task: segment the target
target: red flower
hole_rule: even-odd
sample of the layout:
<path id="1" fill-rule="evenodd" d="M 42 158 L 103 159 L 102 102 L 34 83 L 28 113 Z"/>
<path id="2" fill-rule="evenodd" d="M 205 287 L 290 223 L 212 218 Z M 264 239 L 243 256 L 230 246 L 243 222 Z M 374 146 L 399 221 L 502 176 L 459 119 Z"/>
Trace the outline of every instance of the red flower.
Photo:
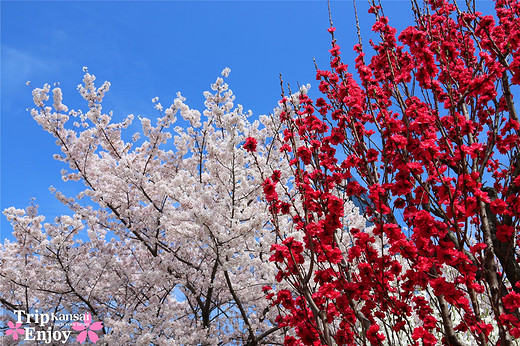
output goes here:
<path id="1" fill-rule="evenodd" d="M 474 254 L 486 248 L 487 246 L 486 244 L 482 243 L 478 243 L 470 247 L 470 252 Z"/>
<path id="2" fill-rule="evenodd" d="M 515 292 L 511 292 L 503 298 L 503 302 L 506 309 L 511 310 L 515 310 L 519 308 L 520 308 L 520 294 Z"/>
<path id="3" fill-rule="evenodd" d="M 248 137 L 243 147 L 249 152 L 255 152 L 256 150 L 257 145 L 257 141 L 256 139 L 252 137 Z"/>
<path id="4" fill-rule="evenodd" d="M 268 202 L 272 202 L 278 199 L 278 195 L 276 191 L 275 184 L 268 178 L 264 181 L 263 185 L 263 189 L 266 199 Z"/>
<path id="5" fill-rule="evenodd" d="M 383 334 L 379 333 L 378 332 L 380 328 L 378 324 L 372 324 L 368 330 L 367 333 L 367 337 L 372 344 L 380 344 L 385 340 L 385 336 Z"/>
<path id="6" fill-rule="evenodd" d="M 508 242 L 515 231 L 513 227 L 505 225 L 499 225 L 497 228 L 496 236 L 499 241 L 504 242 Z"/>

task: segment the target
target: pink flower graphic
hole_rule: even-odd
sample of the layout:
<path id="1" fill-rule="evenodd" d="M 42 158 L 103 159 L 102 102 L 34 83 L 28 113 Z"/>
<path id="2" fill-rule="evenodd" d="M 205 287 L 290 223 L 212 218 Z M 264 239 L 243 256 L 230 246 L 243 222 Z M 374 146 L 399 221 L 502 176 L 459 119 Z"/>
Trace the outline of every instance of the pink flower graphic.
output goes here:
<path id="1" fill-rule="evenodd" d="M 91 314 L 89 312 L 83 322 L 84 323 L 76 322 L 73 323 L 72 329 L 77 331 L 81 331 L 76 339 L 80 343 L 84 342 L 88 336 L 89 341 L 95 343 L 100 339 L 94 331 L 97 331 L 103 328 L 102 322 L 96 322 L 91 324 L 92 318 Z"/>
<path id="2" fill-rule="evenodd" d="M 18 337 L 20 333 L 22 336 L 25 332 L 25 330 L 21 328 L 22 323 L 16 323 L 16 325 L 11 321 L 9 321 L 8 324 L 9 329 L 6 331 L 6 335 L 12 335 L 13 339 L 14 340 L 18 340 Z"/>

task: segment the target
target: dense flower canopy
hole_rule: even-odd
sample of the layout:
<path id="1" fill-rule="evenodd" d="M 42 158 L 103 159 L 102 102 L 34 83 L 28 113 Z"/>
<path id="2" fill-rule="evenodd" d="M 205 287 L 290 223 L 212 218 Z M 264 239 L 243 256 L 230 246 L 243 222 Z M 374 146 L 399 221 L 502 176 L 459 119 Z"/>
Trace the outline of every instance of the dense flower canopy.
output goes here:
<path id="1" fill-rule="evenodd" d="M 470 1 L 464 5 L 445 0 L 429 0 L 422 9 L 412 2 L 415 23 L 398 32 L 375 1 L 369 11 L 375 18 L 372 30 L 380 39 L 363 42 L 359 22 L 353 69 L 344 64 L 332 21 L 328 30 L 332 38 L 329 69 L 316 69 L 319 97 L 312 97 L 308 85 L 282 97 L 271 115 L 252 121 L 221 77 L 211 86 L 202 112 L 189 108 L 180 92 L 171 106 L 165 109 L 156 97 L 152 102 L 161 115 L 157 120 L 139 118 L 141 130 L 132 136 L 133 114 L 119 123 L 100 106 L 110 83 L 95 87 L 95 77 L 86 70 L 79 92 L 89 106 L 86 113 L 63 105 L 61 88 L 34 88 L 32 118 L 54 138 L 62 153 L 54 157 L 70 167 L 62 172 L 62 180 L 83 181 L 85 189 L 74 198 L 52 190 L 73 213 L 47 223 L 34 204 L 23 210 L 12 207 L 3 212 L 13 226 L 14 241 L 6 241 L 0 248 L 0 302 L 8 311 L 86 313 L 92 318 L 77 328 L 76 342 L 99 339 L 100 343 L 195 345 L 437 345 L 513 345 L 520 339 L 520 239 L 518 232 L 520 213 L 520 119 L 512 96 L 520 83 L 520 1 L 495 0 L 495 14 L 481 14 Z M 24 327 L 8 315 L 2 316 L 6 332 L 1 341 L 11 343 L 24 336 Z"/>
<path id="2" fill-rule="evenodd" d="M 286 126 L 283 149 L 289 155 L 296 186 L 301 192 L 305 214 L 291 213 L 296 227 L 305 235 L 303 246 L 276 249 L 280 277 L 292 283 L 295 294 L 281 289 L 273 298 L 285 308 L 282 324 L 295 328 L 297 336 L 285 338 L 287 344 L 323 345 L 346 344 L 478 344 L 509 345 L 520 336 L 518 306 L 520 279 L 518 224 L 519 216 L 519 121 L 512 94 L 519 82 L 520 8 L 518 1 L 497 1 L 495 16 L 479 13 L 469 2 L 464 10 L 455 2 L 431 0 L 424 11 L 412 3 L 416 23 L 398 33 L 376 2 L 370 9 L 376 19 L 371 31 L 379 35 L 380 42 L 369 41 L 372 49 L 369 57 L 360 35 L 356 46 L 355 77 L 343 61 L 331 21 L 332 42 L 330 70 L 318 69 L 316 78 L 323 97 L 313 100 L 305 92 L 282 99 L 282 120 Z M 348 229 L 351 244 L 339 237 L 345 230 L 341 205 L 349 197 L 337 198 L 338 190 L 363 202 L 366 215 L 374 225 L 373 229 Z M 273 197 L 271 211 L 278 216 L 281 202 Z M 307 253 L 306 262 L 294 261 L 302 253 Z"/>

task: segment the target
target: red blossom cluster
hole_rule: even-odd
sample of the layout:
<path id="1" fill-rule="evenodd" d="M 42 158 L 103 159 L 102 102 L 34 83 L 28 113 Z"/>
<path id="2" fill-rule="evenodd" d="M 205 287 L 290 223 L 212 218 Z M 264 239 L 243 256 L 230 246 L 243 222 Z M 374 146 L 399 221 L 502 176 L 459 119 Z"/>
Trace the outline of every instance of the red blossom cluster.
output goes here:
<path id="1" fill-rule="evenodd" d="M 464 9 L 447 0 L 428 0 L 428 12 L 414 6 L 415 24 L 398 33 L 375 3 L 369 10 L 376 17 L 372 30 L 381 37 L 378 43 L 370 42 L 373 52 L 369 62 L 361 38 L 356 46 L 355 78 L 341 59 L 340 47 L 334 38 L 335 27 L 327 29 L 332 36 L 330 70 L 317 70 L 319 89 L 324 96 L 314 101 L 304 92 L 283 99 L 281 117 L 285 124 L 283 150 L 290 161 L 303 210 L 291 208 L 277 195 L 275 179 L 265 179 L 264 190 L 275 219 L 280 212 L 291 213 L 295 227 L 302 235 L 303 243 L 289 237 L 272 246 L 272 259 L 279 267 L 277 279 L 289 283 L 294 290 L 269 290 L 269 297 L 282 311 L 278 321 L 280 325 L 294 327 L 295 335 L 286 337 L 286 345 L 343 345 L 392 343 L 419 345 L 462 345 L 462 334 L 474 344 L 485 345 L 491 342 L 506 346 L 520 336 L 520 240 L 518 233 L 520 214 L 520 125 L 511 90 L 520 84 L 520 2 L 516 0 L 496 0 L 494 15 L 484 15 L 471 6 Z M 350 196 L 364 202 L 366 216 L 374 226 L 370 229 L 351 228 L 345 220 L 344 203 Z"/>
<path id="2" fill-rule="evenodd" d="M 243 146 L 246 151 L 251 152 L 255 152 L 256 150 L 257 145 L 257 141 L 256 139 L 252 137 L 248 137 L 245 142 Z"/>

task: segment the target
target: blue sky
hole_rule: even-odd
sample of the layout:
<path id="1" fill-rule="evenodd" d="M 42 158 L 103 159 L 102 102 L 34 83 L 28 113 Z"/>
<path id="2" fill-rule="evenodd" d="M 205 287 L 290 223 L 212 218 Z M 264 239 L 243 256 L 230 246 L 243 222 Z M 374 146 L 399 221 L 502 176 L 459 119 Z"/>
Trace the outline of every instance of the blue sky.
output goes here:
<path id="1" fill-rule="evenodd" d="M 74 196 L 81 186 L 61 182 L 60 171 L 64 166 L 51 157 L 60 151 L 51 136 L 40 129 L 25 109 L 32 107 L 31 88 L 24 84 L 30 80 L 33 87 L 60 82 L 64 95 L 64 103 L 71 108 L 85 107 L 75 89 L 83 77 L 82 67 L 87 66 L 101 84 L 106 79 L 113 84 L 104 102 L 104 111 L 113 110 L 117 120 L 129 114 L 153 117 L 157 114 L 150 100 L 157 95 L 164 106 L 168 106 L 180 90 L 192 108 L 202 109 L 204 92 L 226 66 L 233 70 L 227 81 L 235 93 L 236 102 L 253 111 L 256 116 L 271 112 L 280 96 L 279 74 L 296 89 L 297 84 L 312 83 L 316 92 L 314 57 L 322 68 L 328 67 L 328 51 L 330 44 L 327 3 L 323 1 L 27 1 L 1 1 L 1 192 L 0 210 L 12 206 L 23 209 L 34 196 L 41 212 L 49 220 L 67 211 L 48 191 L 51 184 L 67 195 Z M 353 64 L 352 46 L 357 42 L 352 1 L 333 1 L 332 8 L 336 34 L 346 60 Z M 391 22 L 402 28 L 410 23 L 409 1 L 384 1 L 384 8 Z M 365 39 L 370 31 L 371 19 L 367 14 L 367 1 L 359 1 L 358 8 Z M 11 228 L 2 214 L 1 225 L 1 238 L 10 237 Z"/>
<path id="2" fill-rule="evenodd" d="M 93 2 L 1 1 L 1 210 L 11 206 L 24 209 L 34 196 L 41 212 L 49 220 L 67 211 L 47 190 L 52 184 L 67 195 L 75 195 L 81 186 L 61 181 L 59 172 L 64 166 L 51 157 L 60 151 L 51 136 L 40 129 L 26 110 L 32 103 L 31 88 L 24 84 L 30 80 L 33 87 L 60 82 L 64 95 L 64 103 L 71 108 L 85 107 L 75 89 L 83 77 L 82 67 L 86 65 L 99 82 L 110 81 L 112 86 L 104 102 L 104 110 L 114 110 L 115 118 L 119 119 L 130 113 L 152 117 L 156 115 L 151 99 L 157 95 L 165 107 L 172 102 L 177 91 L 181 91 L 192 107 L 202 108 L 204 92 L 226 66 L 232 69 L 228 82 L 237 96 L 236 102 L 258 115 L 270 112 L 280 97 L 279 74 L 292 84 L 314 82 L 313 56 L 325 68 L 328 61 L 329 35 L 326 31 L 329 22 L 326 1 L 237 1 L 185 2 L 177 1 L 143 2 L 109 1 Z M 346 24 L 352 21 L 350 2 L 336 2 L 332 8 L 344 18 L 338 21 Z M 10 237 L 11 227 L 2 214 L 1 238 Z M 342 35 L 354 38 L 351 24 L 345 26 Z"/>

